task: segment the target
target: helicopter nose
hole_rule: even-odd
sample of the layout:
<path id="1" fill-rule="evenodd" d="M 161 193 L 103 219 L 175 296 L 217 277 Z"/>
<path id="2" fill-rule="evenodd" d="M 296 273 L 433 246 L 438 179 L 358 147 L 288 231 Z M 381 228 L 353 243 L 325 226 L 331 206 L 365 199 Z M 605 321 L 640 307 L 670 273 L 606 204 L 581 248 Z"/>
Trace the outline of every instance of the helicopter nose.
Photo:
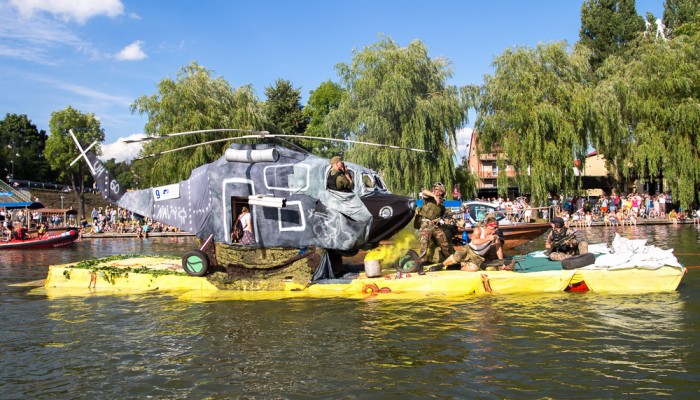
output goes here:
<path id="1" fill-rule="evenodd" d="M 416 207 L 415 200 L 407 197 L 393 194 L 381 193 L 374 193 L 360 198 L 372 215 L 372 223 L 368 237 L 367 244 L 370 248 L 378 245 L 381 240 L 388 239 L 407 225 L 412 219 L 415 213 Z"/>

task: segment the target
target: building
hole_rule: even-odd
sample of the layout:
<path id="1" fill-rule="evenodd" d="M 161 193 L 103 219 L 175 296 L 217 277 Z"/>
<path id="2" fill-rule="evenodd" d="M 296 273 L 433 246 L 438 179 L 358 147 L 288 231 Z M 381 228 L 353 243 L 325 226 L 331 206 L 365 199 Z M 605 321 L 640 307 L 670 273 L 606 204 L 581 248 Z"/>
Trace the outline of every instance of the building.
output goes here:
<path id="1" fill-rule="evenodd" d="M 478 135 L 475 130 L 471 136 L 470 144 L 468 146 L 468 151 L 467 162 L 470 171 L 478 176 L 477 189 L 477 197 L 496 197 L 498 193 L 497 179 L 500 173 L 505 173 L 508 177 L 513 178 L 517 175 L 513 166 L 507 163 L 505 171 L 499 171 L 497 163 L 498 153 L 489 153 L 479 152 L 480 144 L 478 141 Z M 508 188 L 509 197 L 516 197 L 519 195 L 517 186 L 513 186 Z"/>
<path id="2" fill-rule="evenodd" d="M 499 171 L 497 164 L 498 153 L 485 153 L 479 151 L 478 133 L 474 131 L 471 136 L 467 159 L 469 170 L 478 177 L 477 187 L 478 197 L 496 197 L 498 192 L 497 179 L 499 175 L 504 173 L 510 178 L 515 178 L 516 174 L 515 168 L 507 162 L 505 171 Z M 579 171 L 580 163 L 576 160 L 573 166 L 575 174 L 581 176 L 582 187 L 588 195 L 599 195 L 603 193 L 610 193 L 614 185 L 614 180 L 607 167 L 605 158 L 593 150 L 587 156 L 583 171 Z M 508 196 L 512 198 L 520 194 L 517 186 L 508 186 Z"/>

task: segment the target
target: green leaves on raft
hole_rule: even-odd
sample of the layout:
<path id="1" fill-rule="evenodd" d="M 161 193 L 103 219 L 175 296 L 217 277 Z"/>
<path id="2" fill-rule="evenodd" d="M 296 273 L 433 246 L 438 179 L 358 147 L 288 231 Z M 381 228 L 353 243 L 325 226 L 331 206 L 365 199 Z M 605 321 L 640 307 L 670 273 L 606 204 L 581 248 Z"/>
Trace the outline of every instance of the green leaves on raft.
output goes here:
<path id="1" fill-rule="evenodd" d="M 118 255 L 97 259 L 84 260 L 70 266 L 70 268 L 81 269 L 88 269 L 95 273 L 100 273 L 100 277 L 113 284 L 114 284 L 114 278 L 122 277 L 127 278 L 129 273 L 149 274 L 154 277 L 169 275 L 187 275 L 183 272 L 161 269 L 151 269 L 144 266 L 135 268 L 131 267 L 118 267 L 103 265 L 110 262 L 132 258 L 163 258 L 162 256 L 150 255 L 132 254 L 130 255 Z M 69 270 L 65 270 L 63 274 L 70 280 L 70 274 Z"/>

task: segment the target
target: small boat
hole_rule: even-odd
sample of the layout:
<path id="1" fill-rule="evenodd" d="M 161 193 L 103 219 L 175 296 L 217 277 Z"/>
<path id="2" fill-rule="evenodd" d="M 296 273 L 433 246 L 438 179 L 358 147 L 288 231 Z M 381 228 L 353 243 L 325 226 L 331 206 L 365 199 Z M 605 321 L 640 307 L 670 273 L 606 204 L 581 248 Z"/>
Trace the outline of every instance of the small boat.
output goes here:
<path id="1" fill-rule="evenodd" d="M 7 242 L 0 242 L 0 250 L 15 249 L 31 249 L 64 247 L 69 245 L 79 238 L 78 230 L 70 230 L 60 233 L 50 233 L 40 238 L 38 237 L 29 238 L 24 240 L 14 239 Z"/>
<path id="2" fill-rule="evenodd" d="M 445 206 L 455 214 L 459 214 L 464 207 L 469 207 L 469 213 L 474 221 L 481 222 L 489 215 L 493 215 L 499 223 L 499 229 L 503 235 L 504 243 L 503 248 L 507 250 L 520 246 L 533 240 L 540 236 L 549 230 L 552 226 L 547 222 L 538 223 L 522 222 L 515 222 L 508 219 L 503 212 L 498 210 L 492 203 L 477 201 L 458 202 L 452 201 L 446 201 Z M 473 231 L 473 228 L 468 228 L 465 230 L 470 236 Z"/>

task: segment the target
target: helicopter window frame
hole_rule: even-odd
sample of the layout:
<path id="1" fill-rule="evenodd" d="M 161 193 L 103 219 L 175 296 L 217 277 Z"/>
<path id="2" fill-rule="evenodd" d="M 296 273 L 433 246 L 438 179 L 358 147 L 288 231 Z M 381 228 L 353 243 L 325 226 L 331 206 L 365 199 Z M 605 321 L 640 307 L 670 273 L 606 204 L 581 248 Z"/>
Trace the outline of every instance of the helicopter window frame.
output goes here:
<path id="1" fill-rule="evenodd" d="M 311 166 L 303 163 L 291 163 L 287 164 L 282 164 L 266 166 L 263 169 L 263 182 L 266 189 L 271 190 L 277 190 L 290 192 L 305 191 L 309 190 L 310 184 Z M 300 187 L 291 187 L 293 186 L 284 187 L 272 186 L 268 181 L 268 169 L 273 169 L 277 170 L 283 168 L 289 168 L 290 166 L 294 176 L 297 176 L 295 168 L 298 167 L 305 169 L 306 171 L 305 175 L 299 174 L 298 181 L 305 180 L 304 181 L 304 185 Z M 272 176 L 277 176 L 277 173 L 273 173 Z M 296 183 L 296 180 L 290 182 Z M 290 183 L 289 179 L 287 183 Z"/>
<path id="2" fill-rule="evenodd" d="M 350 173 L 352 182 L 352 193 L 353 191 L 354 193 L 358 186 L 355 180 L 356 173 L 355 173 L 354 169 L 349 167 L 346 164 L 346 170 Z M 332 167 L 328 167 L 326 171 L 325 177 L 324 188 L 328 190 L 328 178 L 332 169 Z"/>
<path id="3" fill-rule="evenodd" d="M 375 181 L 373 175 L 369 173 L 363 172 L 362 174 L 361 181 L 363 185 L 363 189 L 364 188 L 368 191 L 373 191 L 377 189 L 377 186 Z M 367 181 L 369 181 L 369 185 L 368 183 Z"/>
<path id="4" fill-rule="evenodd" d="M 376 187 L 381 190 L 387 190 L 387 187 L 380 176 L 376 174 L 373 174 L 374 178 Z"/>

